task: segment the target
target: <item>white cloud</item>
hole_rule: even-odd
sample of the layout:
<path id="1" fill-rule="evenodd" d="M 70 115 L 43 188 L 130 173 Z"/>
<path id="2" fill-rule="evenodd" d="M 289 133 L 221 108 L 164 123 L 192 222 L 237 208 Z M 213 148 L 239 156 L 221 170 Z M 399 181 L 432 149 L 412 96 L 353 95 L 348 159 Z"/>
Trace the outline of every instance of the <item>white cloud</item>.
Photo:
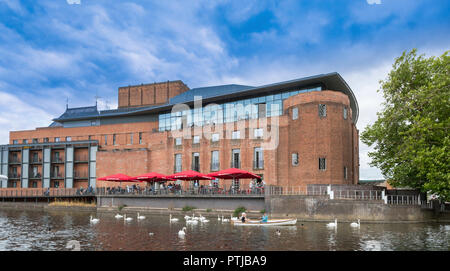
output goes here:
<path id="1" fill-rule="evenodd" d="M 367 3 L 370 5 L 377 4 L 381 4 L 381 0 L 367 0 Z"/>

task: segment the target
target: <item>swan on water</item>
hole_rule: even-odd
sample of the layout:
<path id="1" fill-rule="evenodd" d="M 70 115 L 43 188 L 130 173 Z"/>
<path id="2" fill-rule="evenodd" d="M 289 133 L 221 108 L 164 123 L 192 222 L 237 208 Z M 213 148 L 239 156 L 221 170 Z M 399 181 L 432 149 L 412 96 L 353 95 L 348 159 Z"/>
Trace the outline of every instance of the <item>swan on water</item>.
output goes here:
<path id="1" fill-rule="evenodd" d="M 221 217 L 220 219 L 219 214 L 218 215 L 218 221 L 221 221 Z"/>
<path id="2" fill-rule="evenodd" d="M 224 218 L 222 215 L 222 222 L 228 222 L 231 220 Z"/>
<path id="3" fill-rule="evenodd" d="M 186 227 L 183 227 L 182 230 L 181 229 L 178 233 L 179 236 L 185 236 L 186 232 Z"/>
<path id="4" fill-rule="evenodd" d="M 144 216 L 140 216 L 138 211 L 137 215 L 137 219 L 140 220 L 147 218 Z"/>
<path id="5" fill-rule="evenodd" d="M 276 231 L 276 235 L 280 236 L 281 234 L 281 232 L 278 228 Z"/>
<path id="6" fill-rule="evenodd" d="M 337 220 L 336 218 L 334 223 L 329 223 L 325 226 L 332 228 L 336 228 L 337 226 Z"/>
<path id="7" fill-rule="evenodd" d="M 124 217 L 124 221 L 132 221 L 133 219 L 134 218 L 128 217 L 127 217 L 125 213 Z"/>
<path id="8" fill-rule="evenodd" d="M 94 224 L 99 222 L 99 219 L 97 218 L 93 218 L 91 214 L 90 219 L 90 223 L 94 223 Z"/>
<path id="9" fill-rule="evenodd" d="M 239 220 L 238 217 L 233 217 L 231 214 L 230 216 L 231 220 L 235 221 Z"/>
<path id="10" fill-rule="evenodd" d="M 360 225 L 360 219 L 358 219 L 357 223 L 355 222 L 353 222 L 349 225 L 352 227 L 358 227 L 359 229 Z"/>
<path id="11" fill-rule="evenodd" d="M 118 219 L 123 218 L 123 215 L 117 214 L 116 214 L 115 218 Z"/>
<path id="12" fill-rule="evenodd" d="M 172 218 L 172 214 L 170 214 L 170 218 L 169 221 L 172 222 L 176 222 L 180 219 L 176 218 Z"/>

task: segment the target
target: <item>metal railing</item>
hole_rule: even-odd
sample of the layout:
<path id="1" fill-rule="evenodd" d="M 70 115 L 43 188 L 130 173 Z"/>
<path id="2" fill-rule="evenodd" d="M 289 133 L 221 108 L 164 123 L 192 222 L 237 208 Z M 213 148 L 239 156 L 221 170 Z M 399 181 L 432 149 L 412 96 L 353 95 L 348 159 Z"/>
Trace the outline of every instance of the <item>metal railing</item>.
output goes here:
<path id="1" fill-rule="evenodd" d="M 399 205 L 422 205 L 423 202 L 421 201 L 419 195 L 387 195 L 387 202 L 388 204 Z"/>
<path id="2" fill-rule="evenodd" d="M 368 200 L 382 200 L 382 191 L 376 190 L 334 190 L 334 198 L 337 199 L 349 199 Z"/>
<path id="3" fill-rule="evenodd" d="M 11 173 L 11 172 L 8 174 L 9 178 L 14 179 L 20 178 L 21 176 L 21 174 L 19 173 Z"/>
<path id="4" fill-rule="evenodd" d="M 266 195 L 327 195 L 327 188 L 323 186 L 314 186 L 310 187 L 304 186 L 267 186 L 266 189 Z"/>
<path id="5" fill-rule="evenodd" d="M 22 188 L 24 189 L 18 188 L 2 188 L 0 191 L 0 197 L 7 198 L 30 197 L 56 197 L 73 196 L 77 196 L 77 189 L 79 192 L 79 189 L 73 188 Z"/>
<path id="6" fill-rule="evenodd" d="M 88 160 L 89 160 L 87 155 L 75 155 L 74 160 L 76 162 L 88 162 Z"/>
<path id="7" fill-rule="evenodd" d="M 29 172 L 30 179 L 42 178 L 42 176 L 40 172 L 36 172 L 36 173 L 32 171 Z"/>

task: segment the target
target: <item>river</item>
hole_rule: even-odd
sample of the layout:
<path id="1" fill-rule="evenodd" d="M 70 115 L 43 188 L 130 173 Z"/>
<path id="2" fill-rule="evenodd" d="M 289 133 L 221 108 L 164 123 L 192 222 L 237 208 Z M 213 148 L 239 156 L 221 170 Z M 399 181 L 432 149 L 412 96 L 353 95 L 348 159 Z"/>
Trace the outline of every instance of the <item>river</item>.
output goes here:
<path id="1" fill-rule="evenodd" d="M 432 223 L 401 223 L 395 224 L 361 223 L 360 228 L 351 228 L 349 223 L 338 223 L 337 229 L 328 229 L 325 222 L 298 222 L 296 226 L 260 227 L 240 227 L 218 221 L 217 216 L 209 216 L 210 222 L 187 226 L 182 215 L 174 215 L 180 222 L 169 223 L 169 214 L 142 214 L 147 218 L 137 221 L 135 213 L 127 213 L 134 219 L 129 222 L 114 218 L 115 214 L 107 213 L 60 211 L 23 210 L 0 209 L 0 250 L 70 250 L 74 249 L 87 250 L 141 250 L 170 251 L 219 251 L 223 250 L 250 251 L 277 251 L 281 250 L 306 251 L 370 251 L 441 250 L 446 251 L 450 250 L 450 224 Z M 179 238 L 178 231 L 185 226 L 187 227 L 185 238 Z M 90 215 L 100 219 L 96 224 L 90 223 Z M 280 229 L 280 235 L 275 232 Z"/>

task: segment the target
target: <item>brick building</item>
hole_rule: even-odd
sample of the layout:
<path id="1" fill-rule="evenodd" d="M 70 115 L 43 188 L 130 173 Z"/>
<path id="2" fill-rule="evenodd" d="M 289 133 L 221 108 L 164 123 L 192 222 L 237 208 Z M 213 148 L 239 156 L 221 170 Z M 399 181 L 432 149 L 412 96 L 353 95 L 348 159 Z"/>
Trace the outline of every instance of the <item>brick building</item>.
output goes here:
<path id="1" fill-rule="evenodd" d="M 11 131 L 9 144 L 0 146 L 0 174 L 7 175 L 9 179 L 2 182 L 1 187 L 19 187 L 24 188 L 108 186 L 118 185 L 106 182 L 96 182 L 97 177 L 118 173 L 137 175 L 153 171 L 167 174 L 192 169 L 207 173 L 232 167 L 241 168 L 261 175 L 266 184 L 289 186 L 298 186 L 308 184 L 357 184 L 359 179 L 358 132 L 356 125 L 358 114 L 358 105 L 352 90 L 338 73 L 330 73 L 256 87 L 240 85 L 225 85 L 190 89 L 180 80 L 118 88 L 118 109 L 98 111 L 97 106 L 74 108 L 69 108 L 49 126 L 26 131 Z M 240 185 L 247 185 L 252 180 L 244 180 Z"/>

